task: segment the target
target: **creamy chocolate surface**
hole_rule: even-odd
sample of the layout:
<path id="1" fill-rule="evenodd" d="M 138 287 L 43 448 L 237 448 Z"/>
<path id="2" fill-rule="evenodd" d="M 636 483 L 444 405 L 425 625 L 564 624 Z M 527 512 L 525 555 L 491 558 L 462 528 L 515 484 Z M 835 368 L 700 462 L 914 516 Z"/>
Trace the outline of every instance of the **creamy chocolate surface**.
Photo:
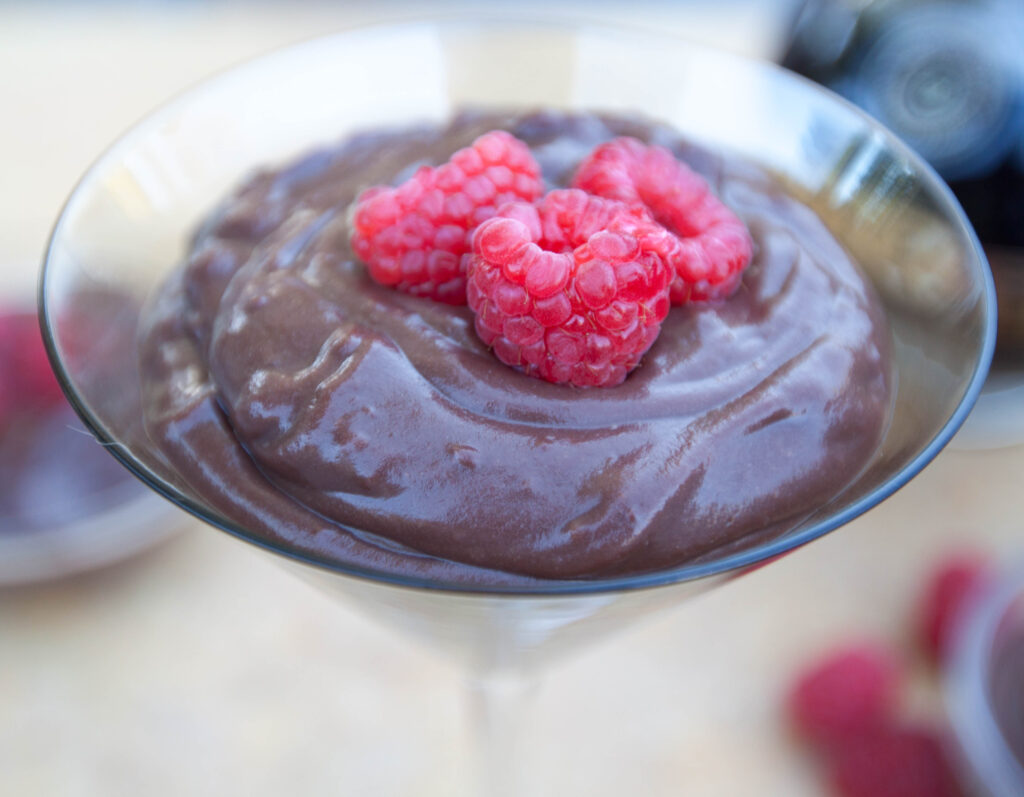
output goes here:
<path id="1" fill-rule="evenodd" d="M 878 444 L 890 407 L 889 334 L 882 311 L 855 265 L 811 211 L 785 195 L 771 178 L 750 164 L 721 158 L 686 143 L 664 127 L 611 118 L 544 113 L 513 117 L 463 113 L 448 126 L 368 133 L 251 179 L 198 231 L 187 263 L 165 286 L 143 316 L 141 347 L 144 410 L 148 433 L 189 486 L 225 516 L 274 544 L 357 567 L 476 584 L 595 577 L 663 569 L 700 557 L 754 534 L 779 533 L 840 492 L 863 469 Z M 568 183 L 575 166 L 595 144 L 624 133 L 667 146 L 704 176 L 751 229 L 756 253 L 738 292 L 724 304 L 675 307 L 639 368 L 618 387 L 586 389 L 537 381 L 501 364 L 475 336 L 470 312 L 374 285 L 349 249 L 346 213 L 355 195 L 370 184 L 399 182 L 424 163 L 438 164 L 486 130 L 504 128 L 530 144 L 551 187 Z"/>

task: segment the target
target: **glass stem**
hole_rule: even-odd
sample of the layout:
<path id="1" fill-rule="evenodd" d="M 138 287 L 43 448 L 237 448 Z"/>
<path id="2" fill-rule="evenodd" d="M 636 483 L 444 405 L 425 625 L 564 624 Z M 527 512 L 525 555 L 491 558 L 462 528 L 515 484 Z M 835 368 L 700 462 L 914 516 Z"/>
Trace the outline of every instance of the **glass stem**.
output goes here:
<path id="1" fill-rule="evenodd" d="M 535 794 L 527 780 L 533 770 L 524 749 L 528 718 L 538 683 L 534 675 L 520 671 L 497 671 L 474 675 L 468 680 L 471 744 L 474 750 L 470 797 L 531 797 Z"/>

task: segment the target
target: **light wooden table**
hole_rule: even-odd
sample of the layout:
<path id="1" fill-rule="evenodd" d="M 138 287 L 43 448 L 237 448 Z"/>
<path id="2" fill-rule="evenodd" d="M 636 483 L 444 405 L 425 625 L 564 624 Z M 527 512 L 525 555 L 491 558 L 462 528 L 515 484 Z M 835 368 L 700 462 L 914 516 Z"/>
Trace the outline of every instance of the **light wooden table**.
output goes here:
<path id="1" fill-rule="evenodd" d="M 180 538 L 132 562 L 71 581 L 0 593 L 0 795 L 455 795 L 467 749 L 457 674 L 434 658 L 302 584 L 257 551 L 198 524 Z M 552 773 L 544 793 L 554 795 L 820 795 L 819 773 L 783 733 L 778 699 L 793 670 L 816 651 L 853 635 L 870 635 L 905 648 L 910 597 L 934 557 L 952 546 L 974 545 L 1008 557 L 1022 554 L 1024 448 L 978 453 L 947 451 L 905 490 L 848 527 L 759 572 L 598 644 L 550 672 L 533 716 L 530 740 L 534 759 Z M 406 7 L 196 5 L 170 10 L 152 4 L 92 7 L 0 6 L 0 225 L 0 264 L 5 278 L 30 295 L 46 233 L 74 179 L 117 133 L 166 96 L 221 67 L 275 46 Z M 604 17 L 650 22 L 748 52 L 770 54 L 779 28 L 765 12 L 742 3 L 727 7 L 729 24 L 699 7 L 660 4 L 629 11 L 601 6 Z M 911 711 L 934 712 L 936 697 L 923 678 L 911 698 Z"/>

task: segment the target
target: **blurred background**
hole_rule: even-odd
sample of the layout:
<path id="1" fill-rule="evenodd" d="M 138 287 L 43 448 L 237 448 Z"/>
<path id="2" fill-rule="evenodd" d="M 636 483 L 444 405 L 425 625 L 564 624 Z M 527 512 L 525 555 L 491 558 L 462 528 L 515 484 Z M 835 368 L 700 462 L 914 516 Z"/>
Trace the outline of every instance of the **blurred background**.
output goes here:
<path id="1" fill-rule="evenodd" d="M 922 581 L 946 555 L 967 550 L 994 564 L 1024 555 L 1023 451 L 1020 441 L 1020 378 L 1024 332 L 1024 105 L 1020 0 L 946 3 L 801 0 L 611 1 L 242 3 L 188 2 L 0 3 L 0 358 L 0 531 L 0 795 L 447 794 L 457 793 L 469 747 L 458 673 L 442 661 L 306 586 L 255 550 L 191 521 L 129 483 L 103 452 L 77 451 L 83 439 L 46 377 L 24 381 L 43 358 L 34 335 L 34 291 L 46 238 L 66 196 L 93 159 L 126 128 L 169 97 L 227 66 L 290 43 L 362 23 L 485 7 L 650 27 L 797 69 L 868 109 L 928 157 L 961 197 L 996 268 L 1002 315 L 997 387 L 1012 397 L 987 412 L 984 442 L 960 440 L 895 497 L 844 529 L 762 570 L 599 644 L 551 670 L 530 723 L 528 758 L 552 773 L 544 794 L 831 795 L 821 761 L 796 742 L 785 720 L 784 697 L 800 668 L 837 645 L 866 638 L 900 653 L 911 674 L 905 710 L 915 720 L 941 729 L 944 722 L 937 675 L 912 641 Z M 29 518 L 25 504 L 54 510 Z M 31 412 L 18 404 L 31 392 Z"/>

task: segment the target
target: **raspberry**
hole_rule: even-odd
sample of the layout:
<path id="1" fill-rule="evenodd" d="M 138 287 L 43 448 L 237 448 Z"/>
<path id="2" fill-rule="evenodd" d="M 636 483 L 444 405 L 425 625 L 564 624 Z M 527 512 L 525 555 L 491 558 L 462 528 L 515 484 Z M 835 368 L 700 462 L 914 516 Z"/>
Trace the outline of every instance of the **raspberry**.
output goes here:
<path id="1" fill-rule="evenodd" d="M 860 733 L 882 727 L 892 714 L 899 691 L 900 673 L 898 665 L 885 649 L 870 643 L 861 643 L 837 651 L 825 657 L 799 676 L 788 697 L 787 707 L 791 722 L 798 733 L 808 740 L 828 745 L 841 742 Z"/>
<path id="2" fill-rule="evenodd" d="M 940 562 L 928 579 L 918 605 L 917 618 L 917 637 L 925 652 L 934 663 L 941 663 L 947 654 L 965 608 L 984 585 L 988 576 L 988 563 L 980 555 L 964 552 L 952 555 Z"/>
<path id="3" fill-rule="evenodd" d="M 503 362 L 546 381 L 584 386 L 608 386 L 621 383 L 654 341 L 669 310 L 670 267 L 655 252 L 666 245 L 667 232 L 651 220 L 646 211 L 570 189 L 552 191 L 536 204 L 514 203 L 502 207 L 495 218 L 481 224 L 474 235 L 467 296 L 478 334 Z"/>
<path id="4" fill-rule="evenodd" d="M 514 200 L 531 201 L 541 195 L 543 188 L 538 165 L 526 145 L 505 131 L 492 131 L 476 139 L 471 146 L 455 153 L 446 164 L 439 167 L 422 167 L 408 180 L 396 188 L 377 186 L 365 190 L 357 201 L 353 218 L 352 249 L 367 266 L 371 277 L 379 283 L 413 294 L 452 304 L 466 304 L 464 256 L 471 250 L 470 232 L 483 220 L 493 216 L 497 207 Z"/>
<path id="5" fill-rule="evenodd" d="M 962 793 L 938 733 L 928 728 L 909 726 L 891 726 L 853 738 L 831 752 L 828 763 L 828 772 L 833 791 L 839 797 L 959 797 Z"/>
<path id="6" fill-rule="evenodd" d="M 19 312 L 0 313 L 0 424 L 14 413 L 44 409 L 61 400 L 63 395 L 51 368 L 40 333 L 38 317 L 33 313 Z"/>
<path id="7" fill-rule="evenodd" d="M 706 181 L 662 147 L 645 145 L 637 139 L 622 136 L 599 146 L 578 166 L 573 185 L 595 195 L 646 207 L 657 221 L 674 234 L 669 249 L 660 253 L 676 271 L 671 290 L 672 303 L 678 305 L 690 300 L 718 300 L 728 298 L 739 285 L 743 270 L 751 260 L 753 247 L 749 233 L 741 220 L 712 193 Z"/>

